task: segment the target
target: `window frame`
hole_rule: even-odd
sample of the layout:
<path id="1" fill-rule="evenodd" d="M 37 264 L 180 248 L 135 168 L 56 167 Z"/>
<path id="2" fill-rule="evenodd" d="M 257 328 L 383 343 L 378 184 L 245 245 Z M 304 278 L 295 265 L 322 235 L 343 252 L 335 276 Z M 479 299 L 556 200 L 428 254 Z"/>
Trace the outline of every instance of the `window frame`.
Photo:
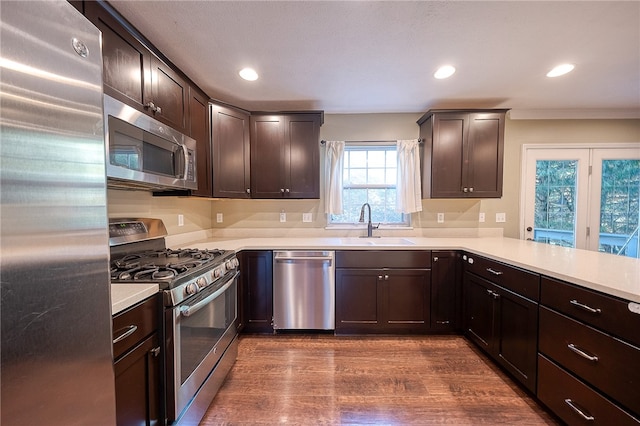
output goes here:
<path id="1" fill-rule="evenodd" d="M 388 151 L 392 150 L 397 153 L 397 141 L 393 140 L 387 141 L 351 141 L 345 142 L 345 154 L 342 171 L 344 181 L 346 181 L 344 175 L 347 169 L 349 169 L 347 162 L 347 152 L 360 150 L 365 151 Z M 379 222 L 379 228 L 380 229 L 412 229 L 411 222 L 411 214 L 401 213 L 396 212 L 394 204 L 392 212 L 401 215 L 402 222 Z M 376 189 L 381 189 L 386 190 L 391 189 L 395 190 L 397 187 L 397 182 L 393 184 L 385 183 L 366 183 L 362 184 L 358 183 L 343 183 L 343 190 L 348 189 L 363 189 L 367 190 Z M 367 216 L 364 223 L 358 222 L 336 222 L 332 220 L 332 214 L 326 214 L 327 228 L 338 229 L 359 229 L 367 226 Z M 388 164 L 385 164 L 384 171 L 389 170 Z M 397 172 L 397 160 L 395 167 Z M 373 219 L 374 224 L 378 223 Z M 343 191 L 343 200 L 345 199 Z M 376 214 L 374 209 L 373 214 Z M 368 210 L 365 214 L 368 214 Z"/>

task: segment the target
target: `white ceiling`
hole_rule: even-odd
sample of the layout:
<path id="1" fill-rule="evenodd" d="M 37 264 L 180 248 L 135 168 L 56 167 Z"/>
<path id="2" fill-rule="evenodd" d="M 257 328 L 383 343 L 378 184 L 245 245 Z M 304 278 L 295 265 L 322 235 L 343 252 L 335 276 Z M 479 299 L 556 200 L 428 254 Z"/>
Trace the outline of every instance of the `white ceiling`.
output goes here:
<path id="1" fill-rule="evenodd" d="M 333 113 L 423 112 L 430 108 L 512 108 L 511 118 L 542 116 L 589 117 L 640 117 L 640 2 L 636 1 L 494 1 L 149 1 L 111 0 L 111 4 L 210 96 L 252 111 L 318 109 Z M 573 73 L 552 79 L 545 77 L 547 71 L 563 61 L 577 65 Z M 431 75 L 442 64 L 453 64 L 457 69 L 456 75 L 446 80 L 437 80 Z M 245 66 L 255 67 L 261 78 L 254 82 L 243 81 L 236 73 Z"/>

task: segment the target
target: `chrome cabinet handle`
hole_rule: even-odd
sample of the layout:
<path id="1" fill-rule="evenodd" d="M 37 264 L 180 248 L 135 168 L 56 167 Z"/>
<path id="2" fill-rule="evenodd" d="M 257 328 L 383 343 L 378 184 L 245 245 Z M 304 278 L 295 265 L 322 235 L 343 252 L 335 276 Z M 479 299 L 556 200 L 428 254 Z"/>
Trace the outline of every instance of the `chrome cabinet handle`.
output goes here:
<path id="1" fill-rule="evenodd" d="M 384 278 L 384 280 L 389 280 L 389 275 L 385 275 Z"/>
<path id="2" fill-rule="evenodd" d="M 595 419 L 594 417 L 587 413 L 582 409 L 577 406 L 571 399 L 565 399 L 564 401 L 571 409 L 585 420 L 588 421 L 594 421 Z"/>
<path id="3" fill-rule="evenodd" d="M 282 188 L 280 189 L 281 193 L 284 193 L 285 192 L 284 188 Z"/>
<path id="4" fill-rule="evenodd" d="M 602 312 L 601 309 L 597 308 L 593 308 L 587 305 L 581 303 L 574 299 L 570 301 L 570 305 L 571 304 L 576 307 L 591 313 L 595 314 L 599 314 Z"/>
<path id="5" fill-rule="evenodd" d="M 487 271 L 494 275 L 499 276 L 503 274 L 503 272 L 494 270 L 495 269 L 490 268 L 486 268 Z"/>
<path id="6" fill-rule="evenodd" d="M 591 355 L 581 349 L 572 343 L 567 345 L 568 349 L 569 349 L 580 356 L 590 361 L 594 362 L 598 362 L 599 358 L 595 355 Z"/>
<path id="7" fill-rule="evenodd" d="M 156 107 L 155 111 L 153 112 L 160 114 L 162 113 L 162 111 L 161 107 Z"/>
<path id="8" fill-rule="evenodd" d="M 378 280 L 381 280 L 379 281 L 383 280 L 383 276 L 381 275 L 379 275 L 378 278 Z"/>
<path id="9" fill-rule="evenodd" d="M 130 326 L 124 328 L 128 330 L 126 331 L 119 336 L 113 339 L 113 344 L 115 344 L 125 339 L 137 331 L 138 327 L 135 325 L 128 325 Z"/>
<path id="10" fill-rule="evenodd" d="M 250 188 L 247 188 L 246 191 L 247 194 L 250 194 L 251 192 Z"/>
<path id="11" fill-rule="evenodd" d="M 157 347 L 150 350 L 152 356 L 156 357 L 159 356 L 161 348 L 159 346 Z"/>
<path id="12" fill-rule="evenodd" d="M 470 191 L 472 193 L 474 190 L 473 186 L 472 188 L 471 186 L 469 189 L 469 193 Z"/>
<path id="13" fill-rule="evenodd" d="M 439 324 L 444 324 L 442 325 L 450 324 L 450 321 L 448 320 L 442 321 L 438 321 L 437 319 L 436 323 Z"/>
<path id="14" fill-rule="evenodd" d="M 288 188 L 286 188 L 285 192 L 288 193 L 290 193 L 290 189 Z"/>
<path id="15" fill-rule="evenodd" d="M 467 193 L 468 192 L 468 188 L 466 187 L 464 187 L 463 190 L 464 193 Z"/>
<path id="16" fill-rule="evenodd" d="M 439 258 L 438 257 L 434 257 L 433 260 L 433 262 L 437 262 Z"/>

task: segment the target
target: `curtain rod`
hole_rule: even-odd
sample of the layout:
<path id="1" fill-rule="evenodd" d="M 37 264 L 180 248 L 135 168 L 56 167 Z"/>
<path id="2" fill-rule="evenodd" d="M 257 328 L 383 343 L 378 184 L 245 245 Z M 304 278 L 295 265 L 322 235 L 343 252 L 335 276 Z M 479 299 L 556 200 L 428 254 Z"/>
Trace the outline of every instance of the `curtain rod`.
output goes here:
<path id="1" fill-rule="evenodd" d="M 388 143 L 393 142 L 394 144 L 397 140 L 352 140 L 350 141 L 343 141 L 346 143 Z M 319 142 L 323 145 L 326 144 L 326 140 L 322 140 Z M 423 139 L 417 139 L 419 143 L 423 143 Z"/>

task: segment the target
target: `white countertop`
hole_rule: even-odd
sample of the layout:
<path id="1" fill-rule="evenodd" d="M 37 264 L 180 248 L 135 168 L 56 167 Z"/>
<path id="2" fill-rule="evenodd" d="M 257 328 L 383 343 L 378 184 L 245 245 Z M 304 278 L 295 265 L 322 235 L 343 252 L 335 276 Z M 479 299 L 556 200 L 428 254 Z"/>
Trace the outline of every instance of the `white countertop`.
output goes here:
<path id="1" fill-rule="evenodd" d="M 159 290 L 158 284 L 111 284 L 111 293 L 112 315 L 114 315 L 157 293 Z"/>
<path id="2" fill-rule="evenodd" d="M 358 238 L 312 238 L 255 238 L 202 240 L 188 244 L 180 244 L 184 248 L 246 250 L 309 249 L 342 250 L 357 249 L 376 250 L 455 249 L 467 251 L 516 266 L 635 302 L 640 304 L 640 260 L 590 251 L 567 248 L 510 238 L 466 238 L 384 237 L 376 239 Z M 401 239 L 414 244 L 408 245 L 402 243 Z"/>

